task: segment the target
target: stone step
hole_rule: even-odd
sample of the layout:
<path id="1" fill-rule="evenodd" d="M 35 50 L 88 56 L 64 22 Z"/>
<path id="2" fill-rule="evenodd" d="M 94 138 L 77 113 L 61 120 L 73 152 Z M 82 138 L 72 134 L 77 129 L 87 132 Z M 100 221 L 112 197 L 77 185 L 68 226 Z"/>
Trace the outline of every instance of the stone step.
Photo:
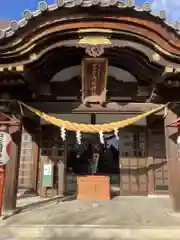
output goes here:
<path id="1" fill-rule="evenodd" d="M 150 240 L 167 240 L 180 239 L 180 226 L 172 227 L 168 226 L 160 227 L 147 227 L 113 226 L 83 225 L 47 225 L 43 225 L 15 226 L 0 226 L 0 240 L 8 239 L 19 240 L 23 239 L 30 240 L 38 239 L 51 240 L 61 239 L 66 240 L 85 240 L 83 239 L 92 240 L 122 240 L 120 239 L 127 240 L 145 240 L 143 239 Z"/>

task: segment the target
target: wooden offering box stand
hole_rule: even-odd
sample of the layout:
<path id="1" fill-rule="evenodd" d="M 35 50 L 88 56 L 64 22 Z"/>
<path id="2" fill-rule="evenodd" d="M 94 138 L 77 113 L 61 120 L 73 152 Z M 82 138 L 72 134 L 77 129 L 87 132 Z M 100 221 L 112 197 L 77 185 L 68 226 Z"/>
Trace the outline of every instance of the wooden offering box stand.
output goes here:
<path id="1" fill-rule="evenodd" d="M 109 177 L 107 176 L 103 176 L 89 175 L 87 176 L 78 176 L 77 179 L 78 190 L 77 199 L 80 200 L 110 200 L 110 190 Z"/>

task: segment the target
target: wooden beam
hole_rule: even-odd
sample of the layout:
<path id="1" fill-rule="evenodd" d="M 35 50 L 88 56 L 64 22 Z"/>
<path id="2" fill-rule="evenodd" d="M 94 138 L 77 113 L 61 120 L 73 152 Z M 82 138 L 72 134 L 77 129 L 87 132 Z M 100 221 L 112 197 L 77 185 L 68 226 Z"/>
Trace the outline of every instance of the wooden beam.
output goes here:
<path id="1" fill-rule="evenodd" d="M 39 78 L 38 80 L 37 78 L 33 72 L 30 68 L 25 68 L 23 74 L 24 80 L 27 84 L 30 90 L 38 96 L 39 95 L 39 91 L 40 87 L 42 84 L 39 80 L 38 82 Z"/>
<path id="2" fill-rule="evenodd" d="M 20 154 L 21 132 L 21 127 L 20 123 L 17 125 L 11 126 L 9 127 L 9 131 L 11 134 L 13 142 L 10 155 L 10 160 L 5 167 L 5 188 L 4 193 L 3 210 L 3 214 L 5 215 L 11 213 L 12 213 L 12 211 L 16 209 L 16 202 L 18 183 L 19 166 Z"/>
<path id="3" fill-rule="evenodd" d="M 0 116 L 1 115 L 5 118 L 3 119 L 8 119 L 14 121 L 14 119 L 7 114 L 6 114 L 2 112 L 0 112 Z"/>
<path id="4" fill-rule="evenodd" d="M 150 110 L 159 106 L 159 104 L 149 103 L 119 103 L 113 102 L 108 103 L 105 107 L 103 107 L 99 104 L 94 104 L 89 107 L 85 106 L 79 102 L 27 102 L 27 104 L 41 111 L 48 113 L 77 113 L 128 113 L 139 113 L 144 112 Z M 24 114 L 31 115 L 33 114 L 28 111 L 28 110 L 24 109 Z M 164 115 L 164 110 L 161 111 L 156 113 L 158 115 Z"/>
<path id="5" fill-rule="evenodd" d="M 171 126 L 170 124 L 177 119 L 177 113 L 171 109 L 169 107 L 165 120 L 165 130 L 166 150 L 166 154 L 168 163 L 169 171 L 169 192 L 172 199 L 173 209 L 174 211 L 179 212 L 180 212 L 180 160 L 178 157 L 177 137 L 179 135 L 177 126 Z"/>
<path id="6" fill-rule="evenodd" d="M 19 123 L 15 120 L 13 121 L 0 121 L 0 124 L 3 125 L 13 125 Z"/>

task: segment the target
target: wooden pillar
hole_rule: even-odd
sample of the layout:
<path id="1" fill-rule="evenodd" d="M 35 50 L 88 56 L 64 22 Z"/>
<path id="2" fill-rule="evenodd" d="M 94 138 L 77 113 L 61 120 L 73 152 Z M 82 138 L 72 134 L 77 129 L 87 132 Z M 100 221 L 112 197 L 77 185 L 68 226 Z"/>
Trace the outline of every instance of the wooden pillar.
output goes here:
<path id="1" fill-rule="evenodd" d="M 37 192 L 38 177 L 38 173 L 39 159 L 39 141 L 40 135 L 38 130 L 36 136 L 34 133 L 33 136 L 33 140 L 32 138 L 33 142 L 33 172 L 32 185 L 34 192 L 38 193 Z"/>
<path id="2" fill-rule="evenodd" d="M 38 179 L 39 169 L 39 153 L 40 137 L 40 121 L 38 118 L 38 121 L 37 119 L 35 123 L 34 121 L 33 128 L 32 140 L 33 148 L 33 169 L 32 173 L 33 171 L 32 185 L 34 192 L 38 193 L 37 192 Z"/>
<path id="3" fill-rule="evenodd" d="M 152 142 L 152 134 L 151 123 L 152 125 L 151 117 L 148 117 L 147 120 L 147 131 L 146 129 L 147 137 L 147 159 L 148 175 L 148 195 L 154 195 L 155 190 L 154 179 L 154 171 L 152 167 L 154 163 L 153 155 L 152 153 L 153 149 Z"/>
<path id="4" fill-rule="evenodd" d="M 59 160 L 58 167 L 58 195 L 62 196 L 65 195 L 66 191 L 66 184 L 65 180 L 66 176 L 66 168 L 67 152 L 67 143 L 64 143 L 64 154 L 63 152 L 64 156 Z"/>
<path id="5" fill-rule="evenodd" d="M 171 123 L 177 119 L 177 113 L 175 112 L 170 108 L 169 107 L 167 114 L 165 118 L 165 130 L 166 150 L 166 154 L 168 163 L 169 177 L 169 193 L 172 200 L 173 207 L 173 211 L 180 212 L 180 161 L 178 158 L 177 143 L 178 131 L 178 127 L 173 125 L 174 126 L 170 126 Z"/>
<path id="6" fill-rule="evenodd" d="M 154 175 L 154 171 L 152 165 L 153 167 L 154 161 L 152 154 L 151 136 L 151 131 L 149 128 L 147 132 L 148 136 L 147 135 L 148 139 L 148 143 L 147 141 L 148 147 L 147 145 L 148 149 L 147 153 L 148 155 L 147 161 L 148 169 L 148 195 L 153 195 L 155 194 L 155 190 Z"/>
<path id="7" fill-rule="evenodd" d="M 10 156 L 10 160 L 5 167 L 5 186 L 3 204 L 3 214 L 7 214 L 12 212 L 12 211 L 16 209 L 16 200 L 17 196 L 18 180 L 19 166 L 20 154 L 21 134 L 21 124 L 19 123 L 18 125 L 14 125 L 9 127 L 9 133 L 11 134 L 13 142 L 12 145 Z"/>

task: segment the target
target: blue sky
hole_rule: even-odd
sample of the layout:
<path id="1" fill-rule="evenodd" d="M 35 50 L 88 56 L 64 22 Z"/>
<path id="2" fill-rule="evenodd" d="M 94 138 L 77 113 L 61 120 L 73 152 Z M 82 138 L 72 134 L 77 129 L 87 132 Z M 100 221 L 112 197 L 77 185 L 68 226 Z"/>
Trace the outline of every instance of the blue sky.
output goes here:
<path id="1" fill-rule="evenodd" d="M 22 12 L 26 9 L 35 10 L 38 2 L 38 0 L 0 0 L 1 1 L 0 14 L 0 19 L 5 19 L 9 20 L 13 19 L 17 19 L 17 20 L 21 18 Z M 180 20 L 180 0 L 151 0 L 148 2 L 153 2 L 153 9 L 154 11 L 158 11 L 164 9 L 168 10 L 169 18 L 171 20 Z M 143 0 L 136 0 L 136 4 L 141 4 L 145 1 Z M 47 0 L 48 4 L 53 3 L 56 1 L 54 0 Z"/>

